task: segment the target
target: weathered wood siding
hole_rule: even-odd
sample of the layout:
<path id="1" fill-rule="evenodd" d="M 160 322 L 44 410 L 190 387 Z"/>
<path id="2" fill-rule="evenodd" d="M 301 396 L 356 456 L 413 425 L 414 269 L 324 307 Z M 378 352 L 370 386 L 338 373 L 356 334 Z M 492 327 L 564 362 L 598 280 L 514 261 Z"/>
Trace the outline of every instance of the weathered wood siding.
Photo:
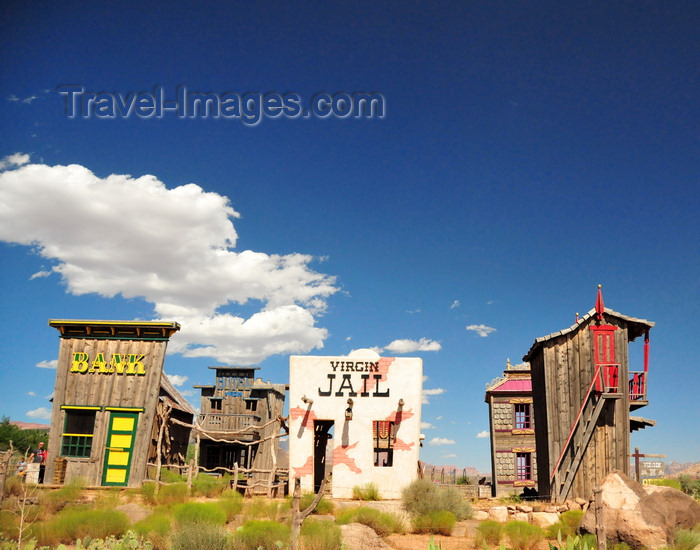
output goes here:
<path id="1" fill-rule="evenodd" d="M 66 414 L 61 405 L 136 408 L 143 408 L 145 412 L 139 413 L 129 478 L 129 487 L 139 484 L 146 474 L 146 464 L 153 426 L 167 341 L 112 340 L 73 337 L 60 339 L 57 373 L 53 400 L 54 404 L 50 431 L 49 448 L 51 453 L 46 478 L 51 480 L 54 458 L 60 455 L 61 442 Z M 68 458 L 66 481 L 75 476 L 83 477 L 90 485 L 101 485 L 106 438 L 108 432 L 110 411 L 100 410 L 96 415 L 91 457 L 87 458 Z M 142 360 L 145 370 L 144 375 L 90 372 L 86 373 L 70 372 L 75 353 L 87 353 L 91 365 L 98 353 L 102 353 L 108 365 L 114 354 L 132 354 L 144 356 Z"/>
<path id="2" fill-rule="evenodd" d="M 591 329 L 592 317 L 576 330 L 550 340 L 543 344 L 538 354 L 531 358 L 531 364 L 535 410 L 538 421 L 537 437 L 540 493 L 547 496 L 550 492 L 550 476 L 571 431 L 595 371 L 593 352 L 593 337 Z M 619 327 L 615 332 L 615 359 L 619 366 L 618 374 L 620 398 L 609 400 L 603 411 L 574 480 L 569 498 L 579 497 L 588 498 L 596 485 L 612 470 L 617 469 L 629 473 L 629 408 L 627 387 L 628 375 L 628 333 L 624 319 L 606 318 L 605 322 Z"/>

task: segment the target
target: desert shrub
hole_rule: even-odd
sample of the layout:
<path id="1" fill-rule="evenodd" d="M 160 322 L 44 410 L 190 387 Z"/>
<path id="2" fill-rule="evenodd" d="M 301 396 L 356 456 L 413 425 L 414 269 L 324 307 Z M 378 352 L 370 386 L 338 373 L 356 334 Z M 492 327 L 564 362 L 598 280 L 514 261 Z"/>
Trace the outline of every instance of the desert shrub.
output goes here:
<path id="1" fill-rule="evenodd" d="M 413 517 L 413 531 L 417 533 L 427 533 L 440 534 L 448 536 L 452 533 L 456 520 L 454 513 L 445 510 L 433 511 L 426 514 Z"/>
<path id="2" fill-rule="evenodd" d="M 83 495 L 83 491 L 85 486 L 85 481 L 81 478 L 75 478 L 57 490 L 42 491 L 39 497 L 39 505 L 45 517 L 52 515 L 63 509 L 66 505 L 80 501 Z"/>
<path id="3" fill-rule="evenodd" d="M 160 474 L 160 480 L 165 483 L 176 483 L 186 481 L 185 477 L 176 471 L 172 471 L 166 468 L 162 468 Z"/>
<path id="4" fill-rule="evenodd" d="M 544 538 L 544 532 L 542 528 L 536 525 L 521 521 L 510 521 L 504 526 L 504 531 L 511 544 L 512 550 L 534 550 L 537 546 Z"/>
<path id="5" fill-rule="evenodd" d="M 375 501 L 379 500 L 379 490 L 376 484 L 370 482 L 364 485 L 360 486 L 356 486 L 352 488 L 353 499 L 357 500 L 370 501 Z"/>
<path id="6" fill-rule="evenodd" d="M 177 505 L 173 510 L 173 516 L 180 526 L 191 524 L 195 524 L 206 523 L 216 525 L 224 525 L 226 522 L 226 513 L 219 507 L 217 503 L 207 502 L 188 502 Z"/>
<path id="7" fill-rule="evenodd" d="M 573 536 L 567 535 L 566 539 L 566 543 L 563 542 L 561 532 L 559 532 L 557 536 L 558 546 L 549 543 L 550 550 L 596 550 L 597 546 L 597 540 L 595 536 L 596 535 L 588 534 L 581 536 Z M 608 548 L 611 550 L 630 550 L 630 547 L 624 543 L 618 543 L 612 546 L 608 542 Z"/>
<path id="8" fill-rule="evenodd" d="M 479 547 L 482 546 L 481 542 L 491 545 L 499 545 L 503 536 L 503 525 L 499 522 L 491 520 L 487 520 L 480 523 L 477 527 L 477 537 L 479 540 Z"/>
<path id="9" fill-rule="evenodd" d="M 140 491 L 142 497 L 145 503 L 153 505 L 156 504 L 155 492 L 156 482 L 147 482 L 142 484 Z"/>
<path id="10" fill-rule="evenodd" d="M 19 517 L 9 510 L 0 510 L 0 537 L 5 537 L 9 539 L 16 539 L 18 535 L 19 523 Z"/>
<path id="11" fill-rule="evenodd" d="M 457 520 L 469 519 L 473 512 L 470 504 L 463 499 L 461 494 L 455 487 L 438 487 L 428 479 L 420 479 L 413 482 L 402 490 L 402 499 L 404 508 L 413 516 L 426 515 L 433 511 L 449 511 L 453 513 Z"/>
<path id="12" fill-rule="evenodd" d="M 325 498 L 325 496 L 321 498 L 321 499 L 312 513 L 315 514 L 327 515 L 333 513 L 334 507 L 333 502 Z M 300 510 L 305 510 L 313 501 L 315 497 L 315 493 L 306 493 L 302 495 L 300 502 Z M 290 503 L 291 505 L 291 498 Z"/>
<path id="13" fill-rule="evenodd" d="M 150 542 L 154 550 L 169 550 L 170 546 L 168 540 L 171 527 L 171 518 L 161 513 L 154 513 L 136 523 L 131 527 L 136 533 Z"/>
<path id="14" fill-rule="evenodd" d="M 276 544 L 280 541 L 284 547 L 288 544 L 290 532 L 290 527 L 286 525 L 271 521 L 261 521 L 253 520 L 247 522 L 236 530 L 234 537 L 235 548 L 242 550 L 276 550 L 280 547 Z"/>
<path id="15" fill-rule="evenodd" d="M 310 519 L 302 524 L 301 535 L 304 550 L 339 550 L 342 546 L 342 534 L 340 529 L 333 521 L 325 520 Z"/>
<path id="16" fill-rule="evenodd" d="M 172 535 L 172 550 L 224 550 L 227 546 L 228 539 L 226 530 L 222 526 L 205 523 L 199 523 L 197 524 L 191 524 L 178 528 Z"/>
<path id="17" fill-rule="evenodd" d="M 597 539 L 595 535 L 588 533 L 589 534 L 584 534 L 580 536 L 581 544 L 581 548 L 587 546 L 589 550 L 595 550 L 597 547 Z M 626 543 L 617 543 L 622 546 L 616 550 L 632 550 Z"/>
<path id="18" fill-rule="evenodd" d="M 5 497 L 12 496 L 17 496 L 21 495 L 24 489 L 24 483 L 20 477 L 16 476 L 9 477 L 9 475 L 6 480 L 4 491 Z"/>
<path id="19" fill-rule="evenodd" d="M 384 537 L 394 533 L 405 533 L 406 528 L 403 522 L 399 516 L 395 514 L 386 513 L 376 509 L 368 507 L 357 507 L 355 508 L 344 508 L 336 515 L 336 522 L 341 525 L 352 523 L 360 523 L 373 529 L 379 536 Z"/>
<path id="20" fill-rule="evenodd" d="M 120 536 L 124 534 L 129 526 L 129 520 L 124 513 L 112 510 L 76 509 L 65 509 L 49 520 L 33 524 L 30 528 L 31 535 L 36 538 L 40 546 L 53 546 L 59 543 L 71 543 L 78 539 L 91 538 L 105 538 L 111 536 Z"/>
<path id="21" fill-rule="evenodd" d="M 175 483 L 168 485 L 161 485 L 157 499 L 159 503 L 173 503 L 184 502 L 188 497 L 189 490 L 185 482 Z"/>
<path id="22" fill-rule="evenodd" d="M 241 512 L 244 504 L 242 495 L 234 491 L 224 491 L 217 501 L 217 505 L 223 510 L 226 516 L 226 521 L 231 521 L 235 516 Z"/>
<path id="23" fill-rule="evenodd" d="M 244 504 L 243 515 L 244 521 L 259 519 L 266 519 L 272 521 L 279 521 L 286 507 L 283 502 L 273 500 L 272 501 L 262 498 L 254 498 Z"/>
<path id="24" fill-rule="evenodd" d="M 692 530 L 688 530 L 680 529 L 676 531 L 675 536 L 673 550 L 692 550 L 700 544 L 700 530 L 696 529 Z"/>
<path id="25" fill-rule="evenodd" d="M 228 479 L 220 478 L 216 478 L 210 475 L 204 474 L 199 474 L 192 480 L 193 492 L 196 495 L 200 495 L 206 497 L 212 498 L 221 494 L 228 486 Z"/>
<path id="26" fill-rule="evenodd" d="M 559 520 L 555 523 L 546 528 L 546 533 L 548 538 L 557 538 L 559 532 L 561 532 L 562 537 L 575 536 L 577 532 L 584 514 L 583 510 L 569 510 L 561 514 Z"/>

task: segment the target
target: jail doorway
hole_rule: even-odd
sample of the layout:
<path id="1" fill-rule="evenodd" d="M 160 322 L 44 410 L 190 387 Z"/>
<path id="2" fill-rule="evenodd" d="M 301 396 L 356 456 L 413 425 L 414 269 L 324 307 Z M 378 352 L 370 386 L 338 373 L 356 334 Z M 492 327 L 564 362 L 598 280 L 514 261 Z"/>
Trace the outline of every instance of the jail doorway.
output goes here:
<path id="1" fill-rule="evenodd" d="M 314 420 L 314 492 L 318 492 L 325 476 L 330 474 L 332 470 L 333 436 L 334 421 L 330 420 Z"/>

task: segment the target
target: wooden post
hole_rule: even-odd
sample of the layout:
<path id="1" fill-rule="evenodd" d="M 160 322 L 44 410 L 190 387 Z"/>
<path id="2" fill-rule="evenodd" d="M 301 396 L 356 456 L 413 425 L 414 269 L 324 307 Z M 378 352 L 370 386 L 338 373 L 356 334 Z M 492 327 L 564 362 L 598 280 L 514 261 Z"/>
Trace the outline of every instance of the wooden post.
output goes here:
<path id="1" fill-rule="evenodd" d="M 162 465 L 162 460 L 161 456 L 162 450 L 162 442 L 170 406 L 166 405 L 159 416 L 161 417 L 161 423 L 159 431 L 156 450 L 157 454 L 156 461 L 155 495 L 157 496 L 159 492 L 160 482 L 160 477 Z"/>
<path id="2" fill-rule="evenodd" d="M 187 482 L 188 492 L 191 492 L 192 486 L 193 475 L 193 471 L 195 463 L 192 459 L 189 464 L 187 476 Z"/>
<path id="3" fill-rule="evenodd" d="M 233 482 L 233 487 L 232 487 L 234 491 L 237 491 L 238 481 L 238 462 L 234 462 Z"/>
<path id="4" fill-rule="evenodd" d="M 638 484 L 639 482 L 640 484 L 640 457 L 643 455 L 640 455 L 638 447 L 635 447 L 634 460 L 635 458 L 635 478 Z"/>
<path id="5" fill-rule="evenodd" d="M 300 550 L 299 542 L 301 527 L 304 520 L 317 506 L 324 494 L 328 476 L 324 476 L 321 486 L 312 503 L 303 511 L 299 510 L 301 494 L 300 477 L 294 477 L 293 506 L 292 513 L 290 543 L 290 550 Z"/>
<path id="6" fill-rule="evenodd" d="M 195 424 L 196 434 L 196 440 L 194 454 L 194 462 L 196 470 L 195 478 L 199 473 L 200 439 L 200 433 L 199 424 L 197 423 Z"/>
<path id="7" fill-rule="evenodd" d="M 0 473 L 1 478 L 0 481 L 0 506 L 2 503 L 4 498 L 5 486 L 7 477 L 9 473 L 9 469 L 12 456 L 13 452 L 14 452 L 12 440 L 9 440 L 9 449 L 5 453 L 1 466 L 2 470 Z"/>
<path id="8" fill-rule="evenodd" d="M 598 486 L 594 490 L 595 521 L 597 544 L 597 550 L 606 550 L 606 535 L 604 511 L 602 497 L 602 488 Z"/>

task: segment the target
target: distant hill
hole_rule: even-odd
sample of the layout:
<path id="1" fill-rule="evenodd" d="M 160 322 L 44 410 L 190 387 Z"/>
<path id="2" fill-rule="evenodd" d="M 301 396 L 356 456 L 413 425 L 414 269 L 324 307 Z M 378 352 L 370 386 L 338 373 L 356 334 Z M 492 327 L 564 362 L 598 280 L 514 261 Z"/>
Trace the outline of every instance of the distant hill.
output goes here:
<path id="1" fill-rule="evenodd" d="M 436 473 L 444 470 L 446 476 L 448 474 L 452 475 L 452 471 L 456 471 L 456 476 L 459 477 L 465 475 L 470 478 L 481 478 L 485 476 L 490 477 L 490 472 L 486 473 L 482 473 L 473 467 L 461 467 L 453 465 L 435 465 L 424 463 L 425 472 L 430 474 L 434 468 Z"/>
<path id="2" fill-rule="evenodd" d="M 48 433 L 50 427 L 49 425 L 36 423 L 30 423 L 18 421 L 10 421 L 10 424 L 18 427 L 23 430 L 34 430 L 34 429 L 47 431 Z"/>
<path id="3" fill-rule="evenodd" d="M 675 461 L 666 464 L 665 469 L 666 475 L 675 477 L 685 470 L 692 467 L 696 466 L 700 463 L 693 463 L 689 462 L 685 463 L 679 463 Z"/>
<path id="4" fill-rule="evenodd" d="M 667 474 L 671 477 L 676 478 L 682 475 L 686 475 L 696 479 L 700 478 L 700 462 L 695 463 L 687 463 L 683 464 L 673 463 L 671 464 L 677 464 L 682 468 L 669 474 L 669 467 L 668 464 L 666 468 Z"/>

